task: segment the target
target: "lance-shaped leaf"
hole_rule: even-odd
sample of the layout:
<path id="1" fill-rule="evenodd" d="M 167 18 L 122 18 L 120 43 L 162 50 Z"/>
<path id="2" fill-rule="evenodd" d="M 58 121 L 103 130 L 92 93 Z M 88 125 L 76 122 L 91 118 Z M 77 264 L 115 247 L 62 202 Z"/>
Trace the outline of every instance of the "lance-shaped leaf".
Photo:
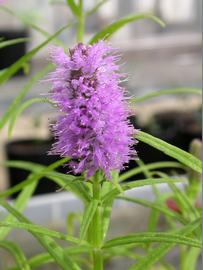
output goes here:
<path id="1" fill-rule="evenodd" d="M 130 99 L 130 103 L 140 103 L 151 99 L 157 97 L 164 95 L 179 94 L 191 94 L 202 95 L 202 90 L 197 88 L 183 87 L 185 88 L 180 88 L 166 89 L 155 91 L 139 97 L 133 98 Z"/>
<path id="2" fill-rule="evenodd" d="M 27 232 L 35 233 L 43 235 L 45 235 L 62 240 L 67 241 L 73 244 L 79 244 L 79 239 L 71 236 L 66 235 L 57 231 L 52 230 L 48 229 L 36 224 L 27 223 L 19 222 L 0 222 L 0 227 L 8 227 L 16 229 L 23 229 L 29 231 Z M 2 201 L 0 201 L 0 205 L 1 205 L 6 208 L 8 206 Z M 84 241 L 80 243 L 83 245 L 89 245 Z"/>
<path id="3" fill-rule="evenodd" d="M 33 175 L 33 181 L 31 181 L 22 187 L 23 189 L 16 200 L 15 203 L 14 207 L 20 212 L 21 212 L 24 210 L 27 203 L 30 198 L 34 192 L 37 186 L 37 177 L 39 177 L 39 175 Z M 3 227 L 5 228 L 0 228 L 0 240 L 5 238 L 8 234 L 11 229 L 12 228 L 7 227 Z M 64 162 L 68 160 L 67 159 L 63 159 L 52 164 L 47 168 L 45 169 L 51 170 L 58 167 L 59 166 Z M 4 221 L 7 222 L 12 222 L 16 220 L 14 216 L 12 215 L 7 216 Z M 4 192 L 7 194 L 2 194 L 1 192 L 0 197 L 3 195 L 2 197 L 4 197 L 12 194 L 14 193 L 9 193 L 9 190 Z M 31 162 L 31 167 L 33 167 L 32 164 Z M 18 185 L 22 184 L 24 183 L 21 183 Z"/>
<path id="4" fill-rule="evenodd" d="M 37 183 L 38 180 L 44 176 L 44 174 L 55 169 L 60 166 L 66 163 L 71 159 L 68 158 L 63 158 L 53 163 L 47 167 L 44 166 L 44 167 L 37 164 L 33 164 L 32 163 L 29 165 L 33 167 L 34 173 L 30 174 L 25 180 L 14 186 L 10 188 L 5 191 L 0 193 L 0 198 L 1 198 L 7 197 L 15 193 L 29 185 L 33 183 Z M 6 162 L 5 166 L 9 165 L 15 167 L 16 161 L 8 161 L 8 163 Z M 24 169 L 24 163 L 23 160 L 20 164 L 23 166 L 17 167 L 23 169 Z M 35 171 L 34 168 L 39 168 L 38 167 L 39 165 L 40 169 Z M 25 163 L 25 167 L 27 165 L 26 161 Z M 18 161 L 17 160 L 17 164 L 19 164 Z M 73 179 L 71 178 L 70 178 L 71 180 Z M 34 165 L 34 167 L 32 166 Z"/>
<path id="5" fill-rule="evenodd" d="M 78 17 L 80 16 L 80 11 L 79 7 L 75 2 L 75 0 L 66 0 L 66 1 L 70 8 L 73 14 Z"/>
<path id="6" fill-rule="evenodd" d="M 16 39 L 8 40 L 0 42 L 0 49 L 10 46 L 21 43 L 28 41 L 29 41 L 29 38 L 18 38 Z"/>
<path id="7" fill-rule="evenodd" d="M 152 242 L 161 243 L 170 243 L 183 245 L 195 247 L 200 248 L 202 247 L 201 242 L 192 238 L 184 236 L 180 233 L 180 234 L 176 233 L 148 232 L 143 232 L 145 233 L 139 232 L 141 233 L 130 234 L 130 235 L 118 237 L 108 241 L 104 244 L 103 249 L 125 245 L 141 243 L 154 243 Z"/>
<path id="8" fill-rule="evenodd" d="M 158 247 L 156 247 L 156 248 L 149 251 L 148 254 L 137 261 L 136 264 L 130 267 L 129 270 L 137 270 L 150 269 L 150 267 L 151 267 L 168 253 L 175 245 L 174 243 L 166 244 L 167 243 L 163 243 Z M 186 226 L 180 230 L 179 229 L 179 233 L 183 235 L 187 235 L 194 231 L 200 226 L 201 226 L 201 219 L 198 219 Z"/>
<path id="9" fill-rule="evenodd" d="M 28 262 L 31 268 L 33 269 L 46 264 L 49 263 L 54 262 L 53 257 L 51 257 L 49 253 L 41 253 L 29 259 Z M 84 246 L 86 247 L 84 247 L 81 246 L 77 247 L 72 247 L 64 248 L 64 253 L 70 256 L 75 255 L 83 254 L 84 253 L 90 252 L 94 249 L 91 247 Z M 13 267 L 15 268 L 8 269 L 11 270 L 22 270 L 17 267 Z"/>
<path id="10" fill-rule="evenodd" d="M 162 161 L 164 162 L 156 162 L 138 167 L 132 169 L 120 175 L 119 180 L 119 181 L 123 181 L 144 171 L 144 169 L 151 170 L 159 169 L 164 168 L 178 168 L 185 169 L 184 166 L 177 162 L 166 162 Z"/>
<path id="11" fill-rule="evenodd" d="M 138 135 L 135 137 L 139 140 L 159 150 L 169 156 L 177 160 L 186 166 L 200 173 L 202 172 L 202 168 L 201 161 L 189 153 L 188 153 L 185 151 L 162 140 L 144 132 L 140 131 L 139 131 Z"/>
<path id="12" fill-rule="evenodd" d="M 32 234 L 39 242 L 48 252 L 53 258 L 58 265 L 64 270 L 81 270 L 80 268 L 68 255 L 64 256 L 64 252 L 63 248 L 56 243 L 51 237 L 45 235 L 30 231 Z M 1 202 L 1 205 L 9 212 L 14 216 L 18 219 L 17 220 L 23 223 L 31 224 L 31 223 L 26 217 L 21 214 L 14 208 L 12 206 L 5 202 Z"/>
<path id="13" fill-rule="evenodd" d="M 5 193 L 0 194 L 0 197 L 4 195 L 12 190 L 12 193 L 16 192 L 20 189 L 21 189 L 23 185 L 26 185 L 32 182 L 40 180 L 43 176 L 45 176 L 56 183 L 62 188 L 69 191 L 73 192 L 75 194 L 84 201 L 86 202 L 91 200 L 91 198 L 89 190 L 84 181 L 79 181 L 79 177 L 74 177 L 76 176 L 55 172 L 57 171 L 47 171 L 47 170 L 46 166 L 43 166 L 39 164 L 30 162 L 22 161 L 5 161 L 2 165 L 10 167 L 18 168 L 26 170 L 29 170 L 36 173 L 36 175 L 31 176 L 31 175 L 23 182 L 13 187 L 9 190 L 4 192 Z"/>
<path id="14" fill-rule="evenodd" d="M 108 26 L 98 33 L 91 39 L 89 43 L 92 44 L 97 42 L 102 39 L 107 39 L 111 37 L 114 33 L 129 23 L 137 21 L 141 19 L 149 19 L 157 23 L 162 26 L 164 26 L 164 23 L 157 17 L 151 14 L 147 13 L 143 13 L 141 14 L 131 15 L 120 19 L 120 20 L 117 21 Z"/>
<path id="15" fill-rule="evenodd" d="M 37 184 L 38 183 L 31 183 L 31 184 L 25 187 L 20 194 L 16 200 L 14 207 L 20 212 L 22 212 L 25 208 L 28 201 L 34 192 L 36 188 Z M 8 234 L 10 232 L 11 228 L 7 227 L 3 227 L 5 228 L 0 228 L 0 240 L 4 239 Z M 7 222 L 12 222 L 16 220 L 16 218 L 12 215 L 10 215 L 5 218 L 6 223 Z"/>
<path id="16" fill-rule="evenodd" d="M 139 180 L 133 181 L 122 185 L 122 188 L 124 191 L 139 187 L 150 185 L 150 186 L 152 185 L 166 183 L 170 183 L 183 182 L 186 180 L 183 178 L 148 178 L 150 179 Z M 102 199 L 104 203 L 105 203 L 114 198 L 119 194 L 120 194 L 120 191 L 116 188 L 114 188 L 106 194 L 104 195 Z"/>

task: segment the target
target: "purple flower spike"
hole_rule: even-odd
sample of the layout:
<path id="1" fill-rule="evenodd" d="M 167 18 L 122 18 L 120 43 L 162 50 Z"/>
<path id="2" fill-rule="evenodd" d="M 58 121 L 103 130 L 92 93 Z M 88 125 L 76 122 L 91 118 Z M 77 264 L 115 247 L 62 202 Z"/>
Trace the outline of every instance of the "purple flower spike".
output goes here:
<path id="1" fill-rule="evenodd" d="M 119 67 L 116 63 L 118 58 L 111 47 L 101 41 L 93 46 L 81 44 L 76 45 L 74 49 L 70 50 L 70 55 L 65 54 L 62 48 L 54 48 L 51 53 L 51 57 L 56 66 L 56 70 L 50 74 L 49 78 L 53 85 L 51 93 L 51 100 L 56 103 L 60 110 L 61 114 L 53 128 L 54 133 L 57 140 L 52 149 L 52 154 L 58 154 L 64 157 L 71 157 L 70 166 L 74 173 L 78 173 L 87 172 L 87 177 L 92 177 L 97 170 L 101 170 L 105 173 L 106 177 L 111 178 L 111 170 L 121 170 L 124 164 L 128 162 L 130 158 L 136 158 L 136 153 L 132 146 L 135 142 L 133 136 L 137 132 L 126 118 L 131 114 L 129 108 L 124 96 L 124 90 L 119 84 L 124 75 L 118 73 Z"/>

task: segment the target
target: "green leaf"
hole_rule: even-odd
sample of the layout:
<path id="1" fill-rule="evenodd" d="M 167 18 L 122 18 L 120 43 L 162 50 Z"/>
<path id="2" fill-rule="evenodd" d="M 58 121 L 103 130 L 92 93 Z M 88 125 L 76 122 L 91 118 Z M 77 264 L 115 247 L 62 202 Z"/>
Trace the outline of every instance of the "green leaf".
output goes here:
<path id="1" fill-rule="evenodd" d="M 32 234 L 39 242 L 49 253 L 54 259 L 57 264 L 64 270 L 81 270 L 79 266 L 74 262 L 72 260 L 68 255 L 64 256 L 64 251 L 51 237 L 41 234 L 35 232 L 31 232 Z M 30 224 L 32 225 L 30 221 L 25 217 L 21 214 L 14 208 L 12 206 L 5 202 L 1 202 L 1 205 L 9 212 L 19 220 L 19 222 Z"/>
<path id="2" fill-rule="evenodd" d="M 76 195 L 84 201 L 82 202 L 89 202 L 91 199 L 90 193 L 84 181 L 85 180 L 81 181 L 77 180 L 77 177 L 73 178 L 73 176 L 72 175 L 72 180 L 69 180 L 69 177 L 71 177 L 71 175 L 66 175 L 61 173 L 55 172 L 49 172 L 45 174 L 46 177 L 52 180 L 57 183 L 57 184 L 63 188 L 68 190 L 72 192 Z"/>
<path id="3" fill-rule="evenodd" d="M 166 207 L 162 204 L 157 202 L 148 201 L 144 199 L 137 198 L 133 198 L 124 196 L 120 196 L 116 199 L 119 199 L 134 203 L 156 210 L 170 217 L 172 217 L 184 224 L 187 222 L 180 216 L 180 215 L 175 212 L 171 211 Z"/>
<path id="4" fill-rule="evenodd" d="M 119 180 L 119 181 L 123 181 L 142 172 L 144 168 L 148 170 L 151 170 L 163 168 L 179 168 L 184 169 L 183 165 L 180 164 L 176 162 L 156 162 L 146 165 L 141 166 L 143 167 L 137 167 L 126 172 L 120 175 Z"/>
<path id="5" fill-rule="evenodd" d="M 113 23 L 105 28 L 100 32 L 95 35 L 90 41 L 89 43 L 92 44 L 97 42 L 102 39 L 106 40 L 107 39 L 111 37 L 114 33 L 124 26 L 132 22 L 142 19 L 149 19 L 153 21 L 154 21 L 162 26 L 164 26 L 164 24 L 160 19 L 153 15 L 148 13 L 143 13 L 141 14 L 131 15 L 123 18 Z"/>
<path id="6" fill-rule="evenodd" d="M 42 43 L 36 47 L 32 50 L 27 53 L 27 54 L 23 56 L 7 69 L 6 69 L 4 73 L 0 75 L 0 84 L 2 84 L 4 83 L 13 75 L 23 66 L 23 64 L 27 62 L 36 54 L 44 47 L 49 43 L 56 37 L 71 25 L 67 25 L 63 27 L 58 31 L 47 39 Z"/>
<path id="7" fill-rule="evenodd" d="M 182 88 L 178 88 L 170 89 L 160 90 L 147 94 L 143 96 L 130 99 L 130 103 L 138 103 L 143 102 L 150 99 L 164 95 L 177 94 L 193 94 L 202 95 L 202 90 L 197 88 L 184 87 Z"/>
<path id="8" fill-rule="evenodd" d="M 91 200 L 91 198 L 89 190 L 84 181 L 78 181 L 79 177 L 74 177 L 76 176 L 56 172 L 54 171 L 47 171 L 43 172 L 40 170 L 45 169 L 46 171 L 46 166 L 43 166 L 35 163 L 23 161 L 4 161 L 1 165 L 28 170 L 38 173 L 41 172 L 40 179 L 43 175 L 55 182 L 61 187 L 66 190 L 73 192 L 75 194 L 85 202 L 87 202 Z M 14 187 L 12 188 L 15 189 L 15 193 L 20 187 L 20 190 L 25 183 L 21 183 Z M 32 181 L 37 181 L 34 177 L 40 177 L 38 176 L 34 176 L 33 175 L 34 180 L 28 179 L 26 180 L 26 184 Z"/>
<path id="9" fill-rule="evenodd" d="M 35 256 L 28 261 L 29 264 L 32 269 L 36 268 L 42 265 L 49 263 L 54 262 L 53 258 L 51 257 L 49 253 L 42 253 L 40 254 Z M 84 247 L 69 247 L 64 249 L 64 253 L 70 255 L 68 256 L 83 254 L 81 253 L 86 253 L 92 251 L 92 248 L 90 247 L 86 247 L 86 246 Z M 20 269 L 15 267 L 8 270 L 22 270 Z"/>
<path id="10" fill-rule="evenodd" d="M 22 212 L 25 208 L 28 201 L 34 192 L 36 188 L 37 184 L 38 183 L 33 183 L 24 188 L 16 200 L 15 203 L 14 207 L 20 212 Z M 10 232 L 10 228 L 0 228 L 0 240 L 4 239 L 8 234 Z M 12 222 L 16 221 L 15 217 L 12 215 L 10 215 L 5 218 L 5 222 Z"/>
<path id="11" fill-rule="evenodd" d="M 169 156 L 172 157 L 180 162 L 186 166 L 200 173 L 202 172 L 202 168 L 201 161 L 189 153 L 188 153 L 185 151 L 164 141 L 146 133 L 141 131 L 140 130 L 138 134 L 135 138 L 159 150 Z"/>
<path id="12" fill-rule="evenodd" d="M 103 249 L 107 249 L 107 248 L 120 246 L 125 245 L 140 243 L 150 243 L 154 242 L 159 243 L 170 243 L 183 245 L 201 248 L 202 247 L 201 242 L 192 238 L 184 236 L 180 234 L 171 233 L 153 232 L 140 232 L 138 233 L 132 234 L 125 236 L 118 237 L 108 241 L 104 244 Z"/>
<path id="13" fill-rule="evenodd" d="M 26 95 L 32 86 L 35 82 L 40 81 L 38 80 L 46 75 L 53 67 L 53 65 L 47 65 L 46 67 L 42 69 L 38 72 L 28 81 L 24 87 L 10 105 L 7 110 L 1 118 L 0 121 L 0 129 L 2 129 L 7 122 L 10 117 L 15 114 L 18 107 L 18 106 L 23 99 Z"/>
<path id="14" fill-rule="evenodd" d="M 81 241 L 85 239 L 88 229 L 92 221 L 98 207 L 99 201 L 94 199 L 88 204 L 88 205 L 84 212 L 84 213 L 81 226 L 80 233 L 80 237 Z"/>
<path id="15" fill-rule="evenodd" d="M 39 166 L 33 163 L 30 164 L 28 163 L 33 169 L 34 173 L 29 175 L 27 178 L 27 179 L 12 187 L 3 192 L 0 193 L 0 198 L 8 197 L 14 193 L 15 193 L 29 185 L 33 183 L 37 183 L 37 181 L 41 179 L 46 173 L 53 170 L 62 165 L 70 160 L 69 158 L 64 158 L 62 159 L 57 161 L 53 163 L 47 167 Z M 9 161 L 4 164 L 7 166 L 15 167 L 16 163 L 19 164 L 19 162 L 18 161 L 11 162 L 13 161 Z M 27 164 L 27 162 L 24 163 L 23 160 L 20 164 L 23 166 L 18 166 L 18 168 L 24 169 L 25 167 L 28 169 L 26 166 Z"/>
<path id="16" fill-rule="evenodd" d="M 25 223 L 21 222 L 0 222 L 0 227 L 8 227 L 16 229 L 16 228 L 25 230 L 32 233 L 36 233 L 38 234 L 45 235 L 62 240 L 67 241 L 73 244 L 79 244 L 79 239 L 71 236 L 66 235 L 57 231 L 52 230 L 48 229 L 36 224 Z M 4 202 L 0 200 L 0 205 L 1 205 L 6 208 L 7 206 Z M 84 241 L 80 243 L 83 245 L 89 245 Z"/>
<path id="17" fill-rule="evenodd" d="M 20 43 L 22 43 L 30 40 L 28 39 L 30 38 L 18 38 L 16 39 L 8 40 L 0 42 L 0 49 L 13 45 Z"/>
<path id="18" fill-rule="evenodd" d="M 80 12 L 79 5 L 78 7 L 74 0 L 66 0 L 66 1 L 70 8 L 73 14 L 78 17 L 80 16 Z"/>
<path id="19" fill-rule="evenodd" d="M 160 261 L 162 257 L 166 255 L 175 245 L 174 243 L 166 244 L 164 243 L 154 249 L 150 250 L 147 255 L 138 260 L 136 264 L 129 268 L 129 270 L 141 270 L 145 269 L 147 270 L 151 268 L 156 262 Z M 200 226 L 201 226 L 201 219 L 198 219 L 191 223 L 192 224 L 187 225 L 178 232 L 183 235 L 187 235 L 195 230 Z"/>
<path id="20" fill-rule="evenodd" d="M 15 111 L 15 115 L 14 113 L 10 121 L 8 131 L 8 136 L 11 137 L 13 129 L 17 119 L 23 112 L 25 110 L 32 105 L 36 103 L 46 103 L 53 104 L 46 98 L 34 98 L 30 99 L 26 101 L 20 105 L 18 107 Z"/>
<path id="21" fill-rule="evenodd" d="M 40 172 L 43 168 L 46 169 L 46 166 L 41 165 L 37 163 L 25 161 L 13 160 L 8 160 L 3 162 L 2 163 L 1 161 L 0 166 L 3 166 L 15 168 L 22 169 L 35 172 Z"/>
<path id="22" fill-rule="evenodd" d="M 68 158 L 64 158 L 51 164 L 50 166 L 46 167 L 44 167 L 36 169 L 37 172 L 36 175 L 31 175 L 26 184 L 22 182 L 18 185 L 6 191 L 4 192 L 6 193 L 1 192 L 0 194 L 0 198 L 3 197 L 8 196 L 23 188 L 22 192 L 20 194 L 16 200 L 15 207 L 20 212 L 24 210 L 27 203 L 30 197 L 31 197 L 35 190 L 37 185 L 37 180 L 44 174 L 38 174 L 40 170 L 41 169 L 42 170 L 43 169 L 47 171 L 52 170 L 56 168 L 64 163 L 68 161 Z M 10 230 L 9 226 L 8 228 L 4 227 L 6 228 L 0 228 L 0 240 L 5 238 L 8 234 Z M 29 168 L 33 168 L 33 163 L 28 162 L 24 164 L 24 162 L 20 162 L 16 161 L 18 165 L 20 163 L 22 166 L 19 168 L 24 168 L 24 167 L 27 163 L 31 166 L 27 166 L 30 167 L 26 169 L 30 170 L 29 169 Z M 5 222 L 11 222 L 15 221 L 15 217 L 11 215 L 9 215 L 5 220 Z M 17 186 L 20 186 L 21 184 L 21 189 L 17 189 Z M 10 163 L 12 164 L 12 160 Z"/>
<path id="23" fill-rule="evenodd" d="M 0 241 L 0 248 L 1 248 L 5 249 L 11 253 L 11 254 L 15 259 L 18 266 L 21 270 L 31 270 L 31 269 L 23 252 L 20 247 L 16 244 L 13 243 L 9 241 Z"/>
<path id="24" fill-rule="evenodd" d="M 122 188 L 124 191 L 143 186 L 156 184 L 169 183 L 183 182 L 186 180 L 183 178 L 152 178 L 150 179 L 138 180 L 127 183 L 122 185 Z M 120 192 L 118 189 L 114 188 L 112 190 L 105 195 L 104 195 L 102 199 L 104 203 L 105 203 L 112 199 L 116 197 Z"/>

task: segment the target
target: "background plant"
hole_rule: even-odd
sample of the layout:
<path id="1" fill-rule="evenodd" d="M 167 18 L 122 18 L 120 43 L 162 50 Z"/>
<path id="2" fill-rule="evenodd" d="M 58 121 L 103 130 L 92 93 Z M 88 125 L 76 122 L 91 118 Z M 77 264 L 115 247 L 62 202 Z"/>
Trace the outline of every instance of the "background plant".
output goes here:
<path id="1" fill-rule="evenodd" d="M 102 173 L 97 173 L 94 178 L 87 181 L 81 176 L 64 175 L 54 170 L 60 165 L 69 162 L 68 158 L 61 159 L 47 167 L 29 162 L 13 161 L 4 162 L 3 166 L 8 166 L 22 168 L 30 171 L 30 175 L 24 181 L 0 194 L 0 205 L 7 210 L 8 214 L 0 223 L 0 247 L 9 251 L 16 261 L 16 265 L 13 269 L 33 269 L 47 263 L 54 262 L 62 269 L 76 270 L 83 269 L 90 269 L 99 270 L 104 269 L 105 262 L 115 256 L 121 256 L 133 259 L 134 263 L 129 270 L 150 269 L 154 264 L 159 263 L 161 269 L 174 269 L 164 258 L 166 254 L 177 245 L 180 250 L 180 270 L 195 269 L 201 246 L 200 236 L 201 214 L 196 207 L 196 200 L 200 191 L 200 180 L 201 166 L 200 157 L 192 146 L 191 153 L 186 152 L 157 138 L 143 132 L 139 132 L 137 139 L 155 148 L 176 159 L 178 162 L 162 162 L 145 165 L 140 161 L 138 167 L 121 175 L 115 172 L 112 181 L 106 181 Z M 80 219 L 80 235 L 65 234 L 45 228 L 30 222 L 22 213 L 42 176 L 45 176 L 62 188 L 75 194 L 84 204 L 84 211 Z M 4 84 L 22 67 L 43 48 L 52 42 L 61 46 L 67 47 L 56 37 L 69 27 L 77 27 L 77 41 L 92 44 L 102 39 L 109 39 L 114 33 L 127 24 L 137 20 L 146 19 L 151 20 L 163 26 L 163 22 L 152 14 L 132 14 L 117 21 L 107 26 L 88 41 L 84 41 L 85 24 L 88 17 L 107 1 L 100 1 L 89 11 L 84 10 L 83 1 L 66 0 L 67 5 L 73 13 L 75 20 L 52 35 L 40 27 L 20 17 L 13 11 L 1 5 L 1 11 L 16 16 L 23 22 L 42 34 L 46 38 L 43 42 L 29 52 L 10 67 L 2 71 L 0 75 L 0 84 Z M 110 221 L 113 203 L 117 199 L 142 205 L 151 209 L 148 231 L 121 236 L 106 241 Z M 23 101 L 32 86 L 52 70 L 53 66 L 49 64 L 36 73 L 27 83 L 12 102 L 0 120 L 0 130 L 7 124 L 9 128 L 9 135 L 11 135 L 17 117 L 32 104 L 40 102 L 47 102 L 51 104 L 47 98 L 37 98 Z M 25 229 L 34 236 L 46 251 L 28 260 L 18 244 L 6 240 L 7 235 L 14 228 Z M 138 98 L 133 98 L 129 101 L 132 107 L 140 102 L 162 95 L 169 94 L 194 93 L 201 96 L 201 89 L 185 88 L 160 90 Z M 152 202 L 126 196 L 124 191 L 147 185 L 152 186 L 156 199 Z M 177 168 L 182 167 L 188 176 L 181 177 L 176 174 L 171 176 L 159 171 L 165 167 Z M 163 215 L 168 223 L 168 230 L 164 232 L 157 232 L 157 226 L 160 215 Z M 167 183 L 171 189 L 170 193 L 161 195 L 155 185 Z M 0 40 L 0 48 L 24 41 L 23 38 L 10 41 Z M 127 178 L 134 176 L 140 172 L 144 172 L 145 178 L 138 181 L 127 182 Z M 6 199 L 18 190 L 20 193 L 13 205 L 9 204 Z M 178 182 L 185 183 L 186 188 L 182 191 L 174 184 Z M 60 245 L 57 239 L 63 240 L 67 244 L 65 248 Z M 177 206 L 176 210 L 170 208 L 170 199 Z"/>

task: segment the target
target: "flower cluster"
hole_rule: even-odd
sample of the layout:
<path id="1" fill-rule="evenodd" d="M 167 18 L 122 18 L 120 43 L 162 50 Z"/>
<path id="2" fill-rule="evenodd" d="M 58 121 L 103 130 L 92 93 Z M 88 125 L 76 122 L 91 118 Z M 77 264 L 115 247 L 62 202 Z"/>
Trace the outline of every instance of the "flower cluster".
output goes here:
<path id="1" fill-rule="evenodd" d="M 130 158 L 135 157 L 136 153 L 132 146 L 135 142 L 132 136 L 136 134 L 136 131 L 128 120 L 130 112 L 126 99 L 124 96 L 124 89 L 119 85 L 123 75 L 118 73 L 119 67 L 117 63 L 118 58 L 113 49 L 102 41 L 92 45 L 77 44 L 73 49 L 69 51 L 69 55 L 65 53 L 63 49 L 57 47 L 51 50 L 51 56 L 52 60 L 56 66 L 56 70 L 48 76 L 52 83 L 51 100 L 56 103 L 60 110 L 61 114 L 53 128 L 56 139 L 56 143 L 53 145 L 52 154 L 59 154 L 63 157 L 71 157 L 70 166 L 74 173 L 81 173 L 86 171 L 88 177 L 93 176 L 96 171 L 100 170 L 104 171 L 106 177 L 111 178 L 111 170 L 121 170 L 124 164 L 128 162 Z"/>

